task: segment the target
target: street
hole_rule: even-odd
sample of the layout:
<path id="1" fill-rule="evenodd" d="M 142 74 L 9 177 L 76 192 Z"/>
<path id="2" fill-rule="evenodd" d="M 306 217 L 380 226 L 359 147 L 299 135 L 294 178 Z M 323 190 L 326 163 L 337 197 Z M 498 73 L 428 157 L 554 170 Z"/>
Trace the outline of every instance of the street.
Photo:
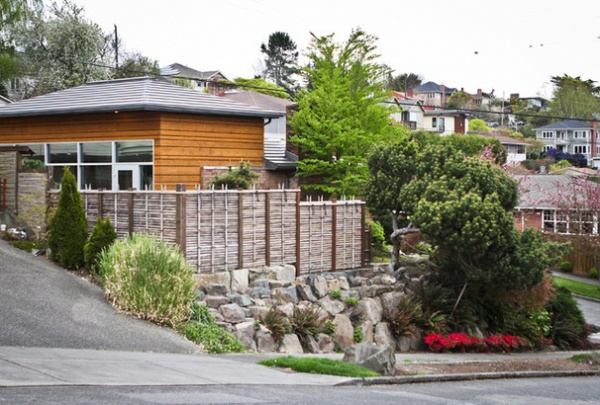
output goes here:
<path id="1" fill-rule="evenodd" d="M 129 404 L 136 405 L 169 404 L 322 404 L 332 405 L 367 404 L 373 405 L 384 404 L 493 404 L 530 405 L 536 404 L 555 405 L 600 404 L 598 385 L 600 381 L 597 377 L 578 377 L 572 378 L 519 379 L 379 386 L 359 387 L 245 385 L 179 386 L 140 386 L 130 387 L 96 386 L 17 387 L 0 389 L 0 404 L 31 404 L 35 403 L 54 404 Z"/>

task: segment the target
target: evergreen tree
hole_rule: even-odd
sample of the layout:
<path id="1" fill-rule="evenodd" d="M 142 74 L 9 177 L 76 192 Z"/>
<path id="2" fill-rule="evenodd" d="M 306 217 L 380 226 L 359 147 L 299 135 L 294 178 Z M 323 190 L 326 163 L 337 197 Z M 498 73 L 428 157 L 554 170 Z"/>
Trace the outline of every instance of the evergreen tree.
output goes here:
<path id="1" fill-rule="evenodd" d="M 61 190 L 57 208 L 49 224 L 49 239 L 48 241 L 52 259 L 64 268 L 74 270 L 80 268 L 84 263 L 84 247 L 87 239 L 88 229 L 88 224 L 81 197 L 77 187 L 76 178 L 66 167 L 64 173 L 61 183 Z"/>
<path id="2" fill-rule="evenodd" d="M 265 54 L 265 69 L 263 73 L 266 79 L 270 79 L 278 86 L 285 89 L 288 94 L 293 97 L 296 91 L 297 86 L 292 76 L 298 72 L 297 64 L 298 54 L 296 43 L 290 37 L 287 33 L 278 31 L 273 33 L 269 37 L 268 44 L 261 43 L 261 52 Z"/>
<path id="3" fill-rule="evenodd" d="M 98 218 L 97 222 L 93 229 L 91 234 L 84 247 L 84 257 L 86 266 L 93 274 L 98 275 L 97 273 L 98 267 L 97 262 L 103 250 L 107 249 L 117 238 L 116 232 L 110 221 L 110 217 L 103 218 Z"/>

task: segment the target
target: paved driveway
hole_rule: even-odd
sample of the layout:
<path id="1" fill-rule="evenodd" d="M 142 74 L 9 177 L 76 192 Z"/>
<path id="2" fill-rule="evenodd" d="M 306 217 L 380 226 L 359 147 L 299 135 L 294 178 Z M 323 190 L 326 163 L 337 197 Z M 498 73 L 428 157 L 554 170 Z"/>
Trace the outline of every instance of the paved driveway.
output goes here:
<path id="1" fill-rule="evenodd" d="M 179 353 L 190 353 L 197 352 L 198 348 L 171 331 L 116 312 L 103 297 L 103 292 L 99 287 L 60 268 L 47 260 L 14 248 L 0 239 L 0 346 L 11 346 L 134 351 L 149 351 Z"/>

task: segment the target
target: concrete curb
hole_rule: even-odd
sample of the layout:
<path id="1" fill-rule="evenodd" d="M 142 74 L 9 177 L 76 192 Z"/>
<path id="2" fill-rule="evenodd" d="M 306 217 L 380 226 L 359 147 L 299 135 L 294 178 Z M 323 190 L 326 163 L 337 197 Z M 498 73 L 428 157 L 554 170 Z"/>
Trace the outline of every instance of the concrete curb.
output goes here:
<path id="1" fill-rule="evenodd" d="M 531 371 L 509 372 L 473 373 L 447 374 L 418 375 L 412 376 L 386 377 L 375 377 L 360 379 L 354 379 L 336 384 L 335 386 L 360 386 L 383 385 L 396 385 L 420 383 L 447 382 L 478 380 L 504 379 L 527 378 L 569 377 L 600 376 L 600 370 L 582 370 L 578 371 L 569 370 L 565 371 Z"/>
<path id="2" fill-rule="evenodd" d="M 584 296 L 572 293 L 572 296 L 576 298 L 597 303 L 600 303 L 600 299 L 595 298 L 591 297 Z"/>

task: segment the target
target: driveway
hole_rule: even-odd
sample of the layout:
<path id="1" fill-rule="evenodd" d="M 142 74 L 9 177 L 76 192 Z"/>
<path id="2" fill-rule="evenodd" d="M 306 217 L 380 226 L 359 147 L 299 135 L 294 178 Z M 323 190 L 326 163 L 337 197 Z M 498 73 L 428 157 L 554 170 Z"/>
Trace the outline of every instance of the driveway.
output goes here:
<path id="1" fill-rule="evenodd" d="M 91 349 L 126 351 L 149 351 L 175 353 L 195 353 L 199 348 L 170 330 L 116 312 L 105 299 L 101 288 L 55 265 L 49 261 L 12 247 L 0 239 L 0 346 L 42 347 L 48 348 Z"/>

